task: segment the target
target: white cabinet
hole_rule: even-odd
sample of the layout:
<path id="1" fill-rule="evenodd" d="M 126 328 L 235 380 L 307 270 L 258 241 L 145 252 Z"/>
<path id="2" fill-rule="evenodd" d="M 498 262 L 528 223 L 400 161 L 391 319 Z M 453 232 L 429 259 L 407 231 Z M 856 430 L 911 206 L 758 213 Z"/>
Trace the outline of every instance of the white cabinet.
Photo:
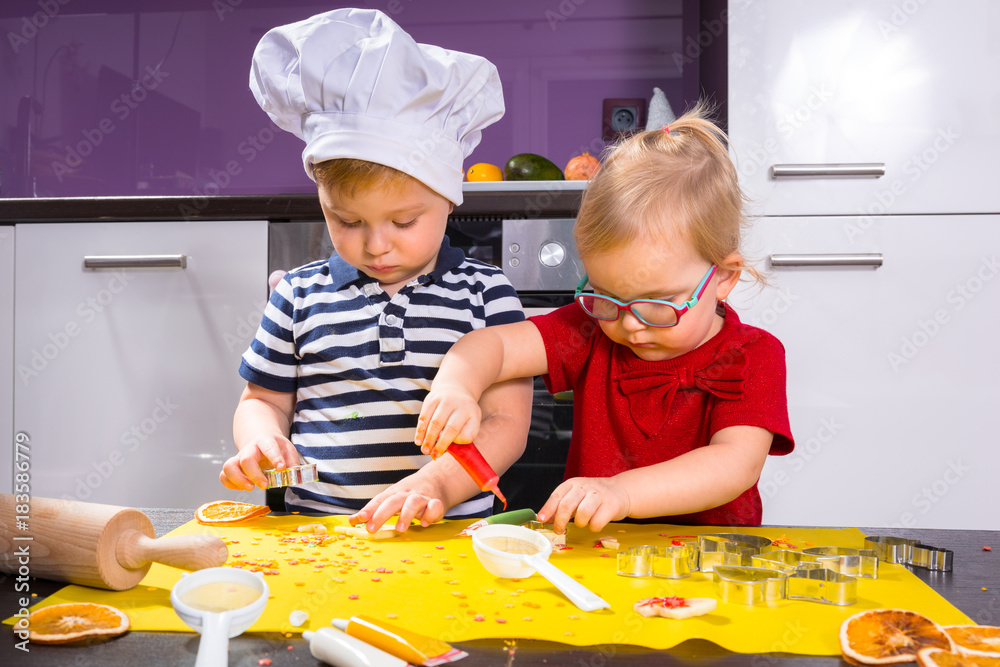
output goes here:
<path id="1" fill-rule="evenodd" d="M 862 217 L 839 216 L 765 218 L 757 220 L 748 242 L 749 255 L 764 258 L 776 255 L 828 255 L 827 261 L 861 253 L 882 254 L 884 263 L 879 268 L 824 266 L 773 269 L 766 290 L 742 289 L 730 299 L 744 321 L 772 331 L 784 344 L 787 358 L 789 411 L 797 449 L 787 457 L 770 457 L 759 482 L 766 523 L 797 525 L 913 526 L 923 528 L 1000 529 L 1000 492 L 996 472 L 1000 467 L 995 422 L 1000 396 L 1000 358 L 995 341 L 1000 299 L 1000 215 Z"/>
<path id="2" fill-rule="evenodd" d="M 229 492 L 217 481 L 222 462 L 234 452 L 231 418 L 244 383 L 238 375 L 239 359 L 255 330 L 267 295 L 267 221 L 241 222 L 81 223 L 17 225 L 16 253 L 14 383 L 14 427 L 32 437 L 32 494 L 142 507 L 190 507 L 222 497 L 250 499 L 249 495 Z M 124 268 L 87 268 L 84 257 L 112 257 L 131 266 Z M 140 266 L 151 255 L 182 256 L 158 262 L 167 266 Z"/>
<path id="3" fill-rule="evenodd" d="M 847 0 L 829 3 L 774 0 L 759 2 L 729 0 L 729 132 L 742 184 L 755 203 L 755 212 L 762 215 L 884 215 L 946 213 L 995 213 L 1000 211 L 1000 197 L 990 184 L 1000 147 L 1000 123 L 996 123 L 1000 91 L 1000 41 L 994 37 L 1000 28 L 1000 4 L 992 0 L 964 0 L 946 3 L 917 0 Z M 882 177 L 816 177 L 774 178 L 773 165 L 800 165 L 822 171 L 841 164 L 885 164 Z"/>
<path id="4" fill-rule="evenodd" d="M 3 439 L 0 443 L 0 485 L 0 493 L 11 493 L 13 480 L 12 475 L 12 463 L 14 455 L 13 406 L 13 358 L 14 324 L 14 277 L 15 273 L 14 258 L 15 227 L 0 225 L 0 435 Z"/>

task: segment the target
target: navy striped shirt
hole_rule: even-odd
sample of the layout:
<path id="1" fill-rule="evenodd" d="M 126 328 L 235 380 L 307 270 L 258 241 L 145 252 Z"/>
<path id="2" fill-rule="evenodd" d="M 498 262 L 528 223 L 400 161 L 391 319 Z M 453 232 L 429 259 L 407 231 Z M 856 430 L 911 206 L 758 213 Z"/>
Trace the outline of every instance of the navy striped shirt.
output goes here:
<path id="1" fill-rule="evenodd" d="M 274 391 L 297 394 L 290 438 L 305 461 L 318 463 L 319 481 L 286 489 L 285 500 L 288 510 L 354 513 L 378 493 L 431 461 L 413 442 L 419 410 L 445 353 L 464 333 L 487 326 L 522 321 L 524 317 L 516 292 L 499 268 L 467 257 L 460 249 L 451 248 L 445 236 L 434 271 L 415 278 L 391 298 L 374 279 L 353 268 L 335 254 L 327 261 L 318 261 L 290 271 L 273 292 L 254 340 L 243 356 L 239 374 L 249 382 Z M 492 494 L 482 493 L 450 509 L 446 516 L 456 518 L 490 515 Z"/>

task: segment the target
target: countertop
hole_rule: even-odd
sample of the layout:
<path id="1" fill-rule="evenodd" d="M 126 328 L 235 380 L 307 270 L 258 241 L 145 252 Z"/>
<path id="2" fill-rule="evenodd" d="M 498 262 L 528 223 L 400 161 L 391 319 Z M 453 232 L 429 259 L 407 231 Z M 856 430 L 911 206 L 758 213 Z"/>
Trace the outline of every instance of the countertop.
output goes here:
<path id="1" fill-rule="evenodd" d="M 253 220 L 266 219 L 274 222 L 323 219 L 316 193 L 265 195 L 85 197 L 63 198 L 0 198 L 0 224 L 19 224 L 53 222 L 118 222 L 224 220 Z M 464 202 L 453 210 L 452 216 L 482 216 L 518 218 L 575 217 L 581 201 L 585 181 L 502 182 L 465 183 L 463 189 Z"/>
<path id="2" fill-rule="evenodd" d="M 747 665 L 766 667 L 775 664 L 788 665 L 827 666 L 847 664 L 839 657 L 804 656 L 774 653 L 754 656 L 732 653 L 706 641 L 688 641 L 666 652 L 625 646 L 607 645 L 583 648 L 571 647 L 553 642 L 519 640 L 503 642 L 485 640 L 460 644 L 470 655 L 456 664 L 462 667 L 480 667 L 488 665 L 576 665 L 599 667 L 607 664 L 638 665 L 686 665 L 692 662 L 708 666 Z M 885 534 L 918 539 L 924 543 L 954 550 L 954 570 L 949 573 L 935 573 L 919 568 L 911 568 L 914 573 L 979 624 L 1000 626 L 1000 531 L 972 531 L 860 528 L 866 534 Z M 186 633 L 131 632 L 117 638 L 88 645 L 52 646 L 31 645 L 27 654 L 14 647 L 18 639 L 9 625 L 0 630 L 0 664 L 52 666 L 111 665 L 193 665 L 200 636 Z M 289 639 L 277 633 L 243 635 L 230 640 L 230 665 L 256 666 L 262 658 L 270 658 L 272 665 L 323 665 L 310 655 L 307 643 L 296 635 Z M 192 519 L 193 509 L 143 509 L 160 536 Z M 14 577 L 0 574 L 0 608 L 5 618 L 17 612 Z M 66 584 L 32 579 L 31 589 L 43 599 Z"/>

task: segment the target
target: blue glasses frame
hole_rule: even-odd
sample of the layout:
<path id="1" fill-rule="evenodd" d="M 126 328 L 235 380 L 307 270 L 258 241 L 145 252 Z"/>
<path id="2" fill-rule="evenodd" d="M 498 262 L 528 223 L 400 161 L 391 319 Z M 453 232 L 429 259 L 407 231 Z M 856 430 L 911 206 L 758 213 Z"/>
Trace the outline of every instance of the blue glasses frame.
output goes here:
<path id="1" fill-rule="evenodd" d="M 665 328 L 676 326 L 685 312 L 696 305 L 702 297 L 710 281 L 714 275 L 717 267 L 713 264 L 695 289 L 690 299 L 679 306 L 670 301 L 650 299 L 639 299 L 626 302 L 622 302 L 612 297 L 590 293 L 582 293 L 589 280 L 585 274 L 576 289 L 574 299 L 589 316 L 602 321 L 617 321 L 621 316 L 622 310 L 630 313 L 639 321 L 648 327 Z M 648 304 L 669 307 L 674 313 L 675 318 L 672 323 L 664 324 L 653 323 L 644 318 L 633 306 Z M 595 301 L 613 304 L 617 309 L 614 317 L 601 317 L 594 312 L 593 307 Z"/>

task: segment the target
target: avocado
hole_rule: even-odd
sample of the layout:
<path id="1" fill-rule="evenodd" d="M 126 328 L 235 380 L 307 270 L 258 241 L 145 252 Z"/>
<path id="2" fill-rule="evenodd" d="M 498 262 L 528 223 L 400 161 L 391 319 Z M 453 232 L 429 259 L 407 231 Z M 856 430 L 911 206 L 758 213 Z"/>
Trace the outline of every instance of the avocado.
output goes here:
<path id="1" fill-rule="evenodd" d="M 505 180 L 564 180 L 563 172 L 551 161 L 537 154 L 523 153 L 514 156 L 507 161 L 504 171 Z"/>

